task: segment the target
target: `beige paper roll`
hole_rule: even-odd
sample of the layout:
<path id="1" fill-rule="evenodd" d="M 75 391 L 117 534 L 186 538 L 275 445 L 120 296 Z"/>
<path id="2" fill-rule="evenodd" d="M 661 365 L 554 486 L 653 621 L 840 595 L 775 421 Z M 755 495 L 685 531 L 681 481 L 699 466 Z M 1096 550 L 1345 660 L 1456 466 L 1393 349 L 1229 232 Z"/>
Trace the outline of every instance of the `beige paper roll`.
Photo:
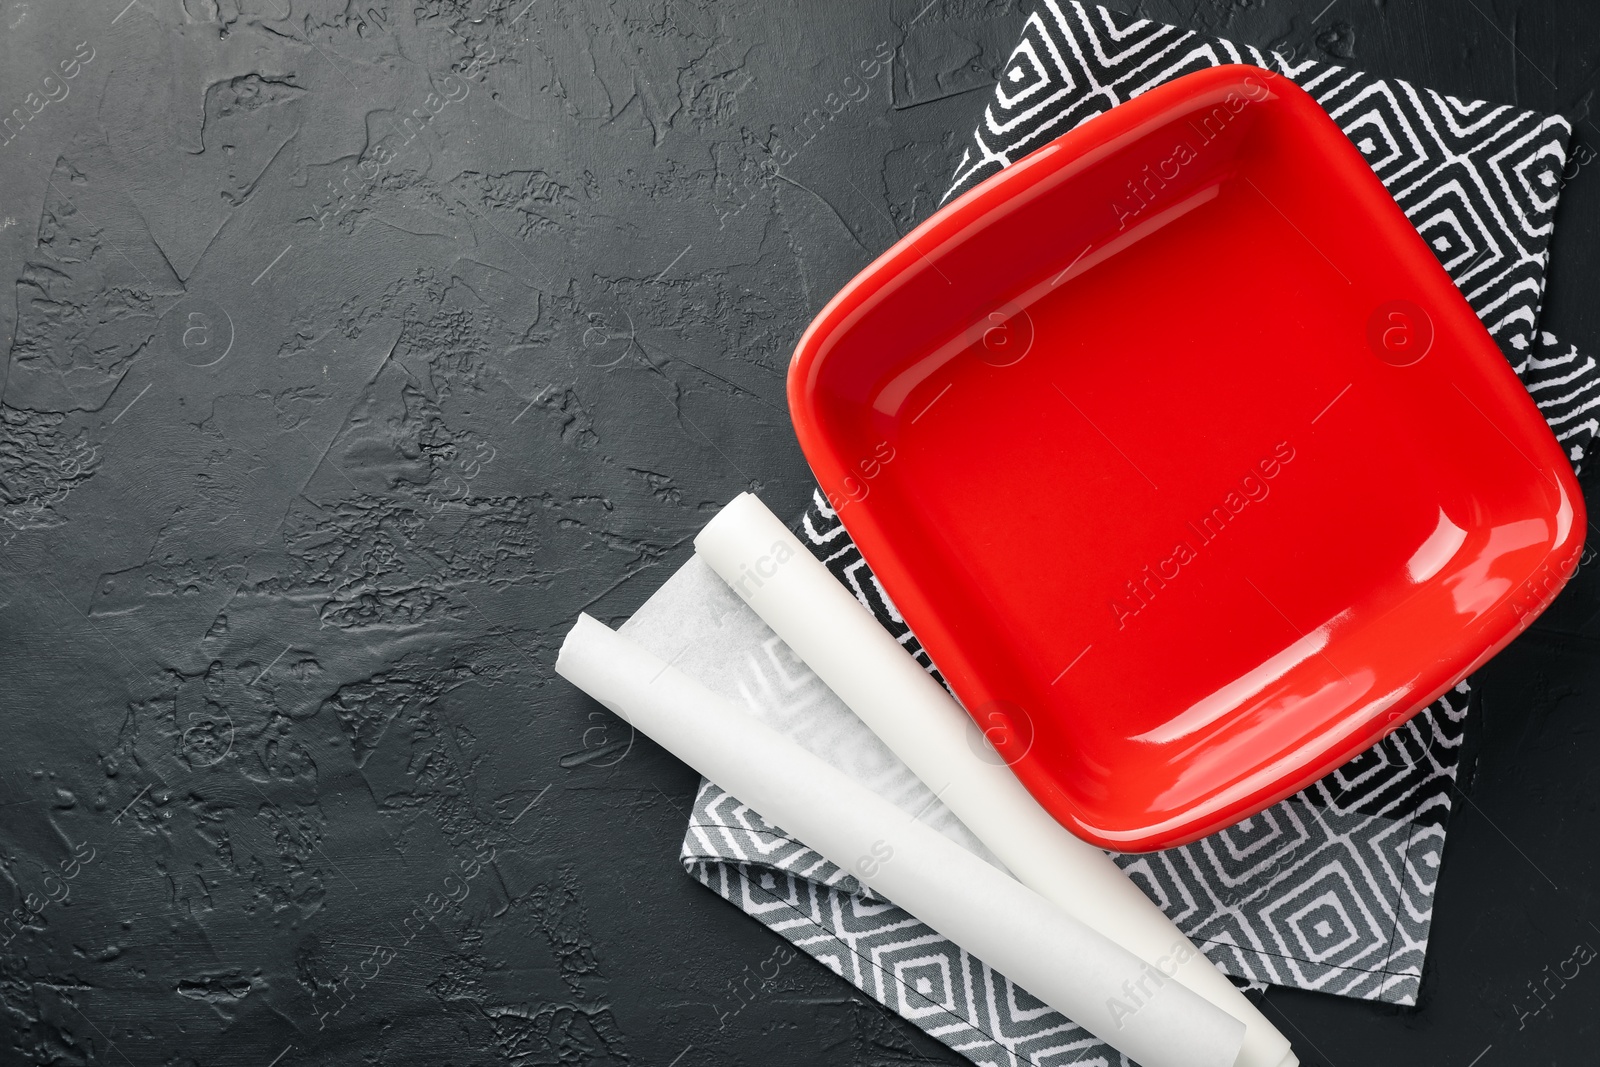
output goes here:
<path id="1" fill-rule="evenodd" d="M 1097 1036 L 1146 1067 L 1231 1067 L 1244 1037 L 1244 1025 L 1171 978 L 1180 959 L 1193 950 L 1180 934 L 1155 966 L 1140 959 L 783 736 L 585 614 L 581 616 L 561 647 L 555 670 L 685 762 L 800 841 Z"/>
<path id="2" fill-rule="evenodd" d="M 1025 885 L 1150 964 L 1171 953 L 1173 944 L 1190 942 L 1104 852 L 1072 835 L 1045 811 L 987 745 L 972 718 L 902 648 L 757 497 L 746 492 L 733 499 L 695 538 L 696 551 L 780 637 Z M 1178 969 L 1176 979 L 1247 1026 L 1237 1067 L 1294 1067 L 1298 1062 L 1287 1039 L 1196 949 Z"/>

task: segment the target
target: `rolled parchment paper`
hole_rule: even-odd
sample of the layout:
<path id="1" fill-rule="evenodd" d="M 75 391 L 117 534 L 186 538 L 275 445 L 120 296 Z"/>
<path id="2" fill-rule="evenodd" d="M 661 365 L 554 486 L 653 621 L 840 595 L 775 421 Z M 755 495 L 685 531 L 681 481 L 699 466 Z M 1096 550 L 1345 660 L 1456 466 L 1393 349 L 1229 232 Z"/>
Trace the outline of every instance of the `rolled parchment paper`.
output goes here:
<path id="1" fill-rule="evenodd" d="M 1245 1025 L 1172 979 L 1181 956 L 1194 951 L 1180 934 L 1161 961 L 1147 963 L 759 721 L 588 615 L 581 615 L 563 643 L 555 667 L 560 674 L 766 819 L 1007 977 L 1144 1067 L 1232 1067 L 1244 1036 Z"/>
<path id="2" fill-rule="evenodd" d="M 1294 1067 L 1298 1062 L 1285 1038 L 1100 849 L 1077 838 L 1049 815 L 1004 764 L 972 719 L 827 570 L 757 497 L 746 492 L 733 499 L 695 538 L 696 551 L 774 631 L 1025 885 L 1149 964 L 1171 957 L 1175 943 L 1188 949 L 1176 970 L 1177 980 L 1246 1026 L 1246 1036 L 1236 1067 Z M 760 805 L 731 790 L 767 817 Z"/>

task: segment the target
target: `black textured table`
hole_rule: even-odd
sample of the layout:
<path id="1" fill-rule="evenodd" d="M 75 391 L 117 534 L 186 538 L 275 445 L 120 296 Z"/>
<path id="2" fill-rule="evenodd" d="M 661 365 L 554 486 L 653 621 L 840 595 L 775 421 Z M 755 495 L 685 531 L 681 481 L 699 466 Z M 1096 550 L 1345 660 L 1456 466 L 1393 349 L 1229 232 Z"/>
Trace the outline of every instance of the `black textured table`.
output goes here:
<path id="1" fill-rule="evenodd" d="M 800 330 L 840 285 L 934 207 L 1025 12 L 962 0 L 820 5 L 512 0 L 7 0 L 0 2 L 0 253 L 15 296 L 0 303 L 9 344 L 0 435 L 0 1063 L 72 1064 L 950 1064 L 966 1062 L 802 957 L 764 978 L 779 939 L 686 877 L 676 858 L 695 775 L 644 740 L 626 745 L 607 714 L 551 674 L 558 640 L 579 610 L 620 622 L 688 555 L 691 535 L 732 494 L 754 488 L 780 513 L 799 513 L 810 485 L 784 410 L 783 371 Z M 1273 988 L 1265 1001 L 1308 1065 L 1593 1063 L 1600 992 L 1600 739 L 1594 728 L 1600 589 L 1587 565 L 1548 613 L 1481 674 L 1418 1008 L 1399 1009 Z M 1138 13 L 1248 42 L 1298 48 L 1457 94 L 1582 115 L 1600 79 L 1600 9 L 1586 3 L 1195 0 L 1134 5 Z M 1582 118 L 1559 214 L 1544 323 L 1581 347 L 1600 348 L 1600 183 L 1589 166 L 1600 128 Z"/>

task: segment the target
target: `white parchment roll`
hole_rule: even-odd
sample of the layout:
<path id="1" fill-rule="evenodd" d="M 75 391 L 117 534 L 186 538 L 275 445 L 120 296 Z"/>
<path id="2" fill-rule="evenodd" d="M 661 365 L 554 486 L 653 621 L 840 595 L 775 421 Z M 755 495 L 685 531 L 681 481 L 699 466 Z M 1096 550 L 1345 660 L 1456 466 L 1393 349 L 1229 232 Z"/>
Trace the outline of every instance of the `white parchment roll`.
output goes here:
<path id="1" fill-rule="evenodd" d="M 1150 964 L 1171 955 L 1173 944 L 1190 942 L 1100 849 L 1077 838 L 1051 817 L 985 743 L 977 725 L 756 496 L 744 492 L 729 503 L 695 538 L 696 551 L 764 621 L 966 825 L 1022 883 Z M 1192 950 L 1176 972 L 1179 981 L 1247 1026 L 1237 1067 L 1291 1067 L 1298 1063 L 1286 1038 L 1198 950 Z"/>
<path id="2" fill-rule="evenodd" d="M 559 652 L 555 671 L 774 824 L 1059 1011 L 1145 1067 L 1232 1067 L 1244 1036 L 1244 1025 L 1171 978 L 1180 956 L 1193 951 L 1179 934 L 1160 965 L 1147 963 L 812 754 L 587 615 L 581 615 Z"/>

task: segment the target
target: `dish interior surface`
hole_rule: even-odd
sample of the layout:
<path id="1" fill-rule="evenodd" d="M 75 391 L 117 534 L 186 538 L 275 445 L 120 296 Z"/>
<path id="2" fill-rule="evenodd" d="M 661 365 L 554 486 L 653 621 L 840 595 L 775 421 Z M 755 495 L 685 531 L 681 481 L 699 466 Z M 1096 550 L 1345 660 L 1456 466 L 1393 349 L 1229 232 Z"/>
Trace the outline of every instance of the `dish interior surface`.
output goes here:
<path id="1" fill-rule="evenodd" d="M 791 374 L 791 405 L 806 454 L 845 525 L 965 706 L 1032 792 L 1068 828 L 1106 847 L 1135 851 L 1190 841 L 1267 806 L 1355 755 L 1439 695 L 1528 624 L 1564 581 L 1581 547 L 1584 508 L 1564 457 L 1504 358 L 1419 236 L 1342 133 L 1299 88 L 1254 67 L 1221 67 L 1177 80 L 1084 125 L 945 208 L 850 285 L 807 332 Z"/>

